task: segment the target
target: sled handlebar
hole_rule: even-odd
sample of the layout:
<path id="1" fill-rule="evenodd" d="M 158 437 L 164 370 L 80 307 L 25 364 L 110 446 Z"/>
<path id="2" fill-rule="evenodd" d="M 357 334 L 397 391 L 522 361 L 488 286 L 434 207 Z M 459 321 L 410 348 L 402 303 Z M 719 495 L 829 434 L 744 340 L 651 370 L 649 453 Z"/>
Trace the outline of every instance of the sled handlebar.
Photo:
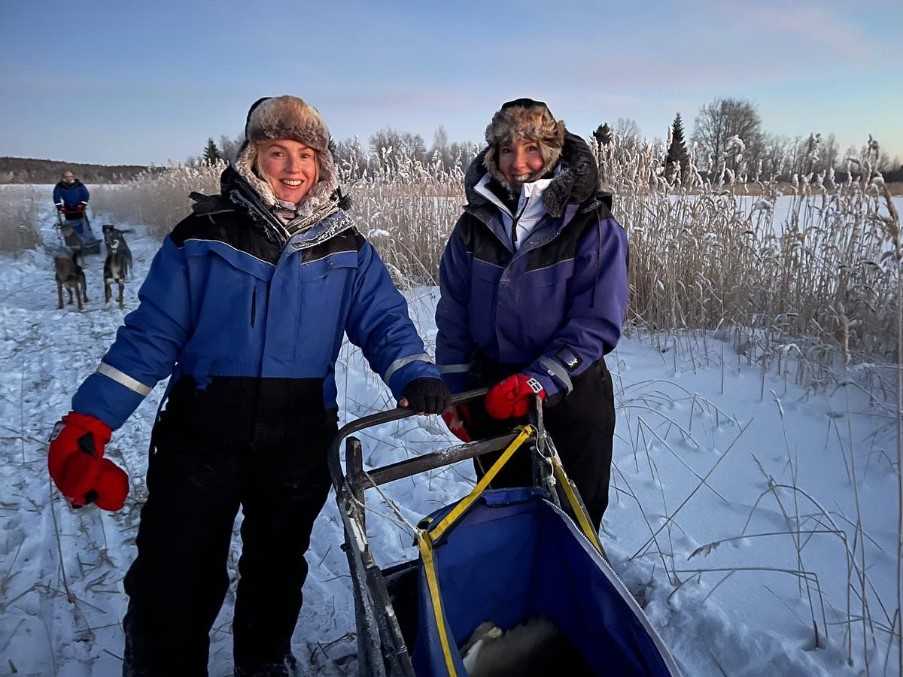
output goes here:
<path id="1" fill-rule="evenodd" d="M 347 437 L 346 452 L 346 465 L 348 469 L 348 481 L 361 490 L 444 466 L 505 448 L 516 437 L 515 433 L 486 440 L 457 445 L 437 452 L 433 452 L 371 470 L 364 475 L 360 440 L 350 436 L 364 429 L 418 415 L 415 410 L 397 407 L 352 421 L 339 429 L 328 451 L 327 459 L 332 482 L 337 491 L 341 490 L 346 480 L 340 461 L 340 449 L 342 441 Z M 487 387 L 464 392 L 452 397 L 449 404 L 454 405 L 484 396 L 488 391 Z"/>

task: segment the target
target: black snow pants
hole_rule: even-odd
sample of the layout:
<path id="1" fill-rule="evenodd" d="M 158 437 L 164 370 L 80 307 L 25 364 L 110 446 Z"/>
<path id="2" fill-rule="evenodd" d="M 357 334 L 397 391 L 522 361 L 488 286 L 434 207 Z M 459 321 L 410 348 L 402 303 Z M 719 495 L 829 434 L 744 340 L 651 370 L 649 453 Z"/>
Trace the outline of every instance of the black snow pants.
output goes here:
<path id="1" fill-rule="evenodd" d="M 573 379 L 573 391 L 553 406 L 545 406 L 543 414 L 544 424 L 552 439 L 568 476 L 575 484 L 598 532 L 608 501 L 615 421 L 615 414 L 612 379 L 603 358 Z M 525 423 L 526 419 L 495 420 L 488 415 L 482 401 L 469 402 L 470 422 L 467 427 L 472 439 L 483 439 L 507 433 L 516 425 Z M 529 486 L 534 482 L 531 456 L 522 450 L 513 456 L 492 483 L 493 488 Z M 478 386 L 491 386 L 510 375 L 521 371 L 522 367 L 494 363 L 483 360 L 479 363 Z M 474 465 L 479 479 L 502 453 L 497 452 L 474 458 Z"/>
<path id="2" fill-rule="evenodd" d="M 294 662 L 289 645 L 302 604 L 302 588 L 308 569 L 305 557 L 314 521 L 327 499 L 330 483 L 325 452 L 336 431 L 336 413 L 322 407 L 322 381 L 268 380 L 265 387 L 249 379 L 216 382 L 205 391 L 195 390 L 192 382 L 177 384 L 153 431 L 147 481 L 149 496 L 142 510 L 137 539 L 138 554 L 123 583 L 130 600 L 125 620 L 124 676 L 207 676 L 210 631 L 229 588 L 228 560 L 234 521 L 240 506 L 243 511 L 238 583 L 232 630 L 236 675 L 289 675 Z"/>

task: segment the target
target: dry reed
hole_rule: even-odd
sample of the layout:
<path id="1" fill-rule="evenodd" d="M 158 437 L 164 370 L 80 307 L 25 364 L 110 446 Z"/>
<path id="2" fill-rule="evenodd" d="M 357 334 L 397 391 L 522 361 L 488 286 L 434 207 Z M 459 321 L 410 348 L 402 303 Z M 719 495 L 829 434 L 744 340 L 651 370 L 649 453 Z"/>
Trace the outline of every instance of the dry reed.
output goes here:
<path id="1" fill-rule="evenodd" d="M 30 186 L 3 186 L 0 190 L 0 252 L 17 252 L 37 247 L 41 241 L 38 219 L 38 209 L 39 197 L 36 190 Z"/>
<path id="2" fill-rule="evenodd" d="M 668 331 L 693 342 L 695 348 L 714 329 L 733 338 L 735 345 L 748 360 L 783 366 L 791 354 L 801 359 L 795 377 L 801 383 L 817 382 L 833 368 L 871 360 L 896 361 L 897 267 L 888 243 L 881 183 L 865 162 L 851 165 L 851 178 L 838 185 L 832 175 L 808 175 L 786 185 L 726 169 L 713 180 L 704 179 L 693 166 L 667 180 L 662 168 L 664 148 L 635 142 L 621 145 L 617 139 L 596 151 L 607 189 L 615 194 L 615 214 L 626 230 L 631 241 L 629 325 L 647 331 Z M 362 233 L 373 240 L 399 284 L 434 284 L 442 249 L 463 205 L 463 172 L 437 161 L 424 164 L 405 151 L 386 149 L 378 162 L 369 162 L 366 168 L 347 164 L 339 168 L 353 198 L 352 212 Z M 164 234 L 189 212 L 189 191 L 216 192 L 221 166 L 174 169 L 161 175 L 143 177 L 123 186 L 97 188 L 93 208 L 119 221 L 145 224 Z"/>

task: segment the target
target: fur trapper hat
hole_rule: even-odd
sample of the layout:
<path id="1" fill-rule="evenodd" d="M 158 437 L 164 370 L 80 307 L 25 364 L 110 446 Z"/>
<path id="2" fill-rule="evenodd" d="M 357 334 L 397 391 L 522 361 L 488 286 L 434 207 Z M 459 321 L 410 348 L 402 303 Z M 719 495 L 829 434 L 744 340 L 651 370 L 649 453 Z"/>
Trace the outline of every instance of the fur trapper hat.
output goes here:
<path id="1" fill-rule="evenodd" d="M 319 181 L 303 200 L 313 208 L 317 208 L 329 200 L 338 187 L 338 176 L 330 146 L 331 140 L 328 128 L 317 110 L 299 97 L 285 96 L 261 98 L 251 106 L 247 116 L 245 131 L 245 141 L 235 162 L 236 169 L 252 186 L 270 207 L 275 203 L 275 197 L 269 185 L 258 173 L 256 164 L 257 156 L 257 143 L 270 140 L 283 139 L 295 140 L 317 151 L 317 158 L 319 169 Z"/>
<path id="2" fill-rule="evenodd" d="M 253 104 L 248 113 L 245 132 L 246 139 L 252 142 L 280 139 L 291 139 L 302 143 L 319 152 L 323 152 L 328 149 L 330 134 L 318 111 L 298 97 L 286 95 L 277 97 L 262 98 Z"/>
<path id="3" fill-rule="evenodd" d="M 485 167 L 503 186 L 512 189 L 498 167 L 498 153 L 500 145 L 518 140 L 525 140 L 537 143 L 544 161 L 543 168 L 538 172 L 538 176 L 544 175 L 558 163 L 564 143 L 566 130 L 564 122 L 556 120 L 545 103 L 527 98 L 520 98 L 506 103 L 494 114 L 485 134 L 489 148 L 484 158 Z"/>

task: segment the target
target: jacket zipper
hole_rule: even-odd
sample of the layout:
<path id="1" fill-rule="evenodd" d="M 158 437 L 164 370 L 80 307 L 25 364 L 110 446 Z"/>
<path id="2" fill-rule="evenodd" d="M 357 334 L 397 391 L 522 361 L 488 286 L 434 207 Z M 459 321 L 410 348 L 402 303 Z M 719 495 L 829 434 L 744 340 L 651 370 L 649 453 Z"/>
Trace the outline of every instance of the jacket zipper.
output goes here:
<path id="1" fill-rule="evenodd" d="M 255 327 L 256 313 L 256 283 L 255 286 L 252 290 L 251 314 L 250 319 L 250 325 L 252 328 Z"/>
<path id="2" fill-rule="evenodd" d="M 529 203 L 530 197 L 526 197 L 523 208 L 520 211 L 513 219 L 512 224 L 511 236 L 512 240 L 512 247 L 516 253 L 517 247 L 516 239 L 517 241 L 516 232 L 517 226 L 520 219 L 524 214 Z"/>

